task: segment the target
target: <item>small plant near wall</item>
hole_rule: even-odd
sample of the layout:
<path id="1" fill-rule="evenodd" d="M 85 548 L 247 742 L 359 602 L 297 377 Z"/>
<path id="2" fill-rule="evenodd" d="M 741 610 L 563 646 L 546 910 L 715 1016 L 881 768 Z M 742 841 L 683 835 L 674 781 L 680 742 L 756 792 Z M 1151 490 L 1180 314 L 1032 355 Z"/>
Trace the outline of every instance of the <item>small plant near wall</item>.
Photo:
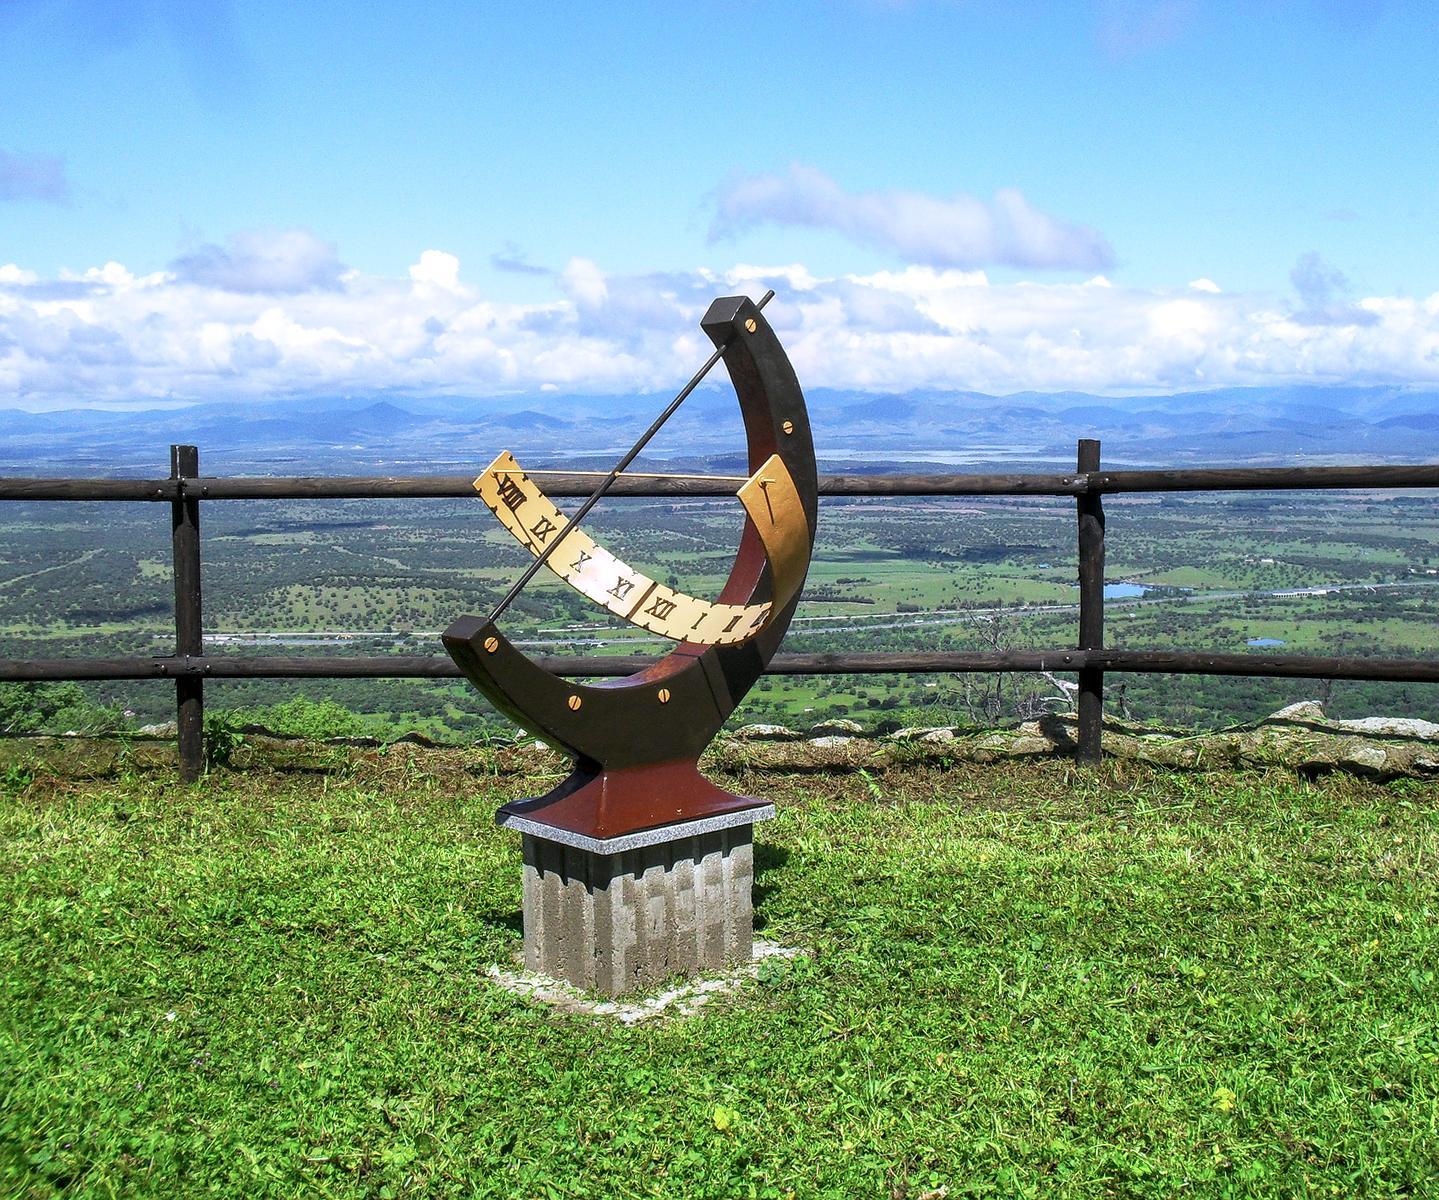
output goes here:
<path id="1" fill-rule="evenodd" d="M 239 725 L 231 714 L 223 712 L 207 714 L 204 725 L 205 764 L 207 772 L 216 768 L 230 766 L 235 752 L 244 744 L 244 737 L 240 730 Z"/>

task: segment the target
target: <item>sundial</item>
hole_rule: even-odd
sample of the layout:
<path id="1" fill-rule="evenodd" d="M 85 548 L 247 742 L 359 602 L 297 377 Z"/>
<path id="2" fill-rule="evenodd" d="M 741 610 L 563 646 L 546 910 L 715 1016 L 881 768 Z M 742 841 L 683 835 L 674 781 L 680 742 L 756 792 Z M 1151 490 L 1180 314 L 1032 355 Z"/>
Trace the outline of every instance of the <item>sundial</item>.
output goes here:
<path id="1" fill-rule="evenodd" d="M 723 790 L 700 775 L 697 758 L 766 668 L 790 624 L 812 555 L 817 517 L 817 480 L 813 443 L 801 390 L 791 363 L 761 310 L 772 293 L 756 304 L 745 296 L 715 299 L 700 324 L 716 347 L 714 355 L 577 511 L 567 518 L 509 451 L 500 453 L 474 482 L 477 495 L 534 559 L 491 617 L 462 616 L 443 634 L 444 645 L 470 681 L 519 726 L 573 758 L 572 774 L 548 794 L 504 805 L 496 820 L 521 832 L 599 854 L 656 840 L 645 831 L 706 831 L 753 820 L 767 802 Z M 714 599 L 685 594 L 644 573 L 576 527 L 716 362 L 724 361 L 739 401 L 747 445 L 749 474 L 736 492 L 746 520 L 726 583 Z M 626 679 L 580 683 L 555 675 L 527 657 L 498 627 L 503 610 L 542 566 L 608 612 L 674 643 L 669 652 Z"/>

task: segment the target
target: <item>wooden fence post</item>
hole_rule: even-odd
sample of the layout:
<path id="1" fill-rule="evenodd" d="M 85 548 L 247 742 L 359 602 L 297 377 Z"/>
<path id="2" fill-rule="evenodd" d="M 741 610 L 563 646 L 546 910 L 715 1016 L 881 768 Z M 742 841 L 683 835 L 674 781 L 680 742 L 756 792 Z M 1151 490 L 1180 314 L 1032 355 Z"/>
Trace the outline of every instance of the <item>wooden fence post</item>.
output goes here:
<path id="1" fill-rule="evenodd" d="M 172 502 L 172 544 L 175 598 L 176 659 L 185 659 L 203 656 L 199 514 L 199 499 L 187 494 L 185 481 L 199 476 L 198 448 L 190 445 L 171 445 L 171 478 L 180 481 L 176 497 Z M 200 675 L 180 674 L 175 679 L 177 710 L 177 738 L 181 779 L 188 782 L 198 779 L 204 770 L 203 711 L 203 679 Z"/>
<path id="2" fill-rule="evenodd" d="M 1101 650 L 1104 643 L 1104 517 L 1101 492 L 1084 491 L 1077 496 L 1079 599 L 1079 650 Z M 1084 765 L 1097 765 L 1101 762 L 1104 672 L 1099 667 L 1086 667 L 1079 670 L 1077 760 Z M 1100 471 L 1100 441 L 1082 438 L 1078 443 L 1077 470 L 1082 475 Z"/>

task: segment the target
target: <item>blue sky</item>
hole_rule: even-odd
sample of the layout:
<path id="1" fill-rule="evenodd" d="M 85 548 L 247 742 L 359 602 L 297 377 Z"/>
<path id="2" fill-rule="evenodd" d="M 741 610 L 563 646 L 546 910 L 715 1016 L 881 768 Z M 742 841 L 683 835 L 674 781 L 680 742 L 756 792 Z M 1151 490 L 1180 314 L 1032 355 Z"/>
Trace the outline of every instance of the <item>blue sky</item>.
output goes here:
<path id="1" fill-rule="evenodd" d="M 809 373 L 831 385 L 1136 390 L 1297 379 L 1415 381 L 1439 378 L 1439 71 L 1439 10 L 1424 4 L 1099 0 L 1093 3 L 785 3 L 568 5 L 8 1 L 0 6 L 0 390 L 24 406 L 199 399 L 218 393 L 335 389 L 513 390 L 659 388 L 681 365 L 706 293 L 777 284 L 776 322 L 800 344 Z"/>

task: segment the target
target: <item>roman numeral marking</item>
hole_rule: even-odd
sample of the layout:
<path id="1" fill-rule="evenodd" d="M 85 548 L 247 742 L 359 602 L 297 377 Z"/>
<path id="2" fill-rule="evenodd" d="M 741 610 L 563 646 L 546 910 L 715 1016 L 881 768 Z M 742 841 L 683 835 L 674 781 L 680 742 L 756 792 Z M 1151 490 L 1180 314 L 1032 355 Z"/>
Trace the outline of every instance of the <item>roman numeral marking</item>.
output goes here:
<path id="1" fill-rule="evenodd" d="M 517 510 L 524 502 L 526 498 L 523 490 L 517 482 L 509 475 L 504 475 L 494 472 L 493 477 L 496 481 L 499 499 L 513 512 Z"/>

